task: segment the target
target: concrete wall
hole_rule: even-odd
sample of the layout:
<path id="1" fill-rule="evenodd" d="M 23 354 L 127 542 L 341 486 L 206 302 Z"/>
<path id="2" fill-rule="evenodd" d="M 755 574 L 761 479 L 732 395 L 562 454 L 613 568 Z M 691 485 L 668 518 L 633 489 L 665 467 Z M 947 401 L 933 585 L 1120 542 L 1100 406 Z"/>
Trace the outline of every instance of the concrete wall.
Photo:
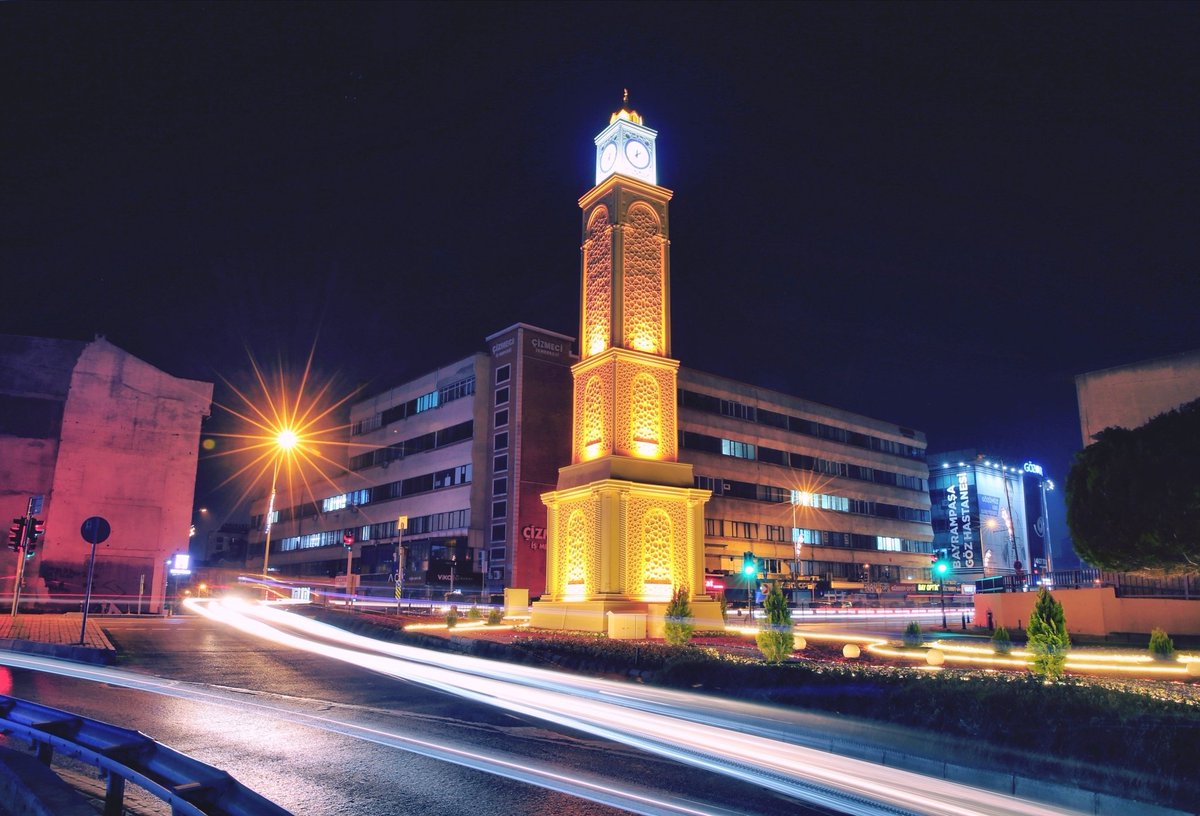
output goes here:
<path id="1" fill-rule="evenodd" d="M 187 552 L 195 484 L 201 419 L 210 413 L 213 384 L 174 378 L 100 338 L 85 347 L 73 371 L 64 410 L 57 460 L 46 510 L 46 540 L 41 555 L 31 563 L 41 580 L 27 581 L 27 597 L 80 593 L 86 581 L 86 569 L 91 547 L 79 534 L 83 521 L 92 515 L 106 518 L 112 527 L 112 536 L 97 548 L 94 593 L 101 596 L 124 595 L 136 600 L 143 575 L 148 610 L 160 610 L 165 582 L 164 561 L 175 552 Z"/>
<path id="2" fill-rule="evenodd" d="M 1113 587 L 1056 590 L 1052 594 L 1063 606 L 1068 634 L 1103 635 L 1114 633 L 1148 633 L 1155 627 L 1161 628 L 1171 635 L 1200 635 L 1200 600 L 1147 599 L 1143 598 L 1117 598 Z M 978 625 L 986 625 L 988 610 L 992 613 L 994 625 L 1020 630 L 1027 626 L 1037 597 L 1036 592 L 984 594 L 974 596 L 975 620 Z"/>
<path id="3" fill-rule="evenodd" d="M 1091 444 L 1096 433 L 1108 427 L 1136 428 L 1154 417 L 1200 397 L 1200 351 L 1188 353 L 1077 375 L 1076 384 L 1081 429 L 1084 447 Z"/>

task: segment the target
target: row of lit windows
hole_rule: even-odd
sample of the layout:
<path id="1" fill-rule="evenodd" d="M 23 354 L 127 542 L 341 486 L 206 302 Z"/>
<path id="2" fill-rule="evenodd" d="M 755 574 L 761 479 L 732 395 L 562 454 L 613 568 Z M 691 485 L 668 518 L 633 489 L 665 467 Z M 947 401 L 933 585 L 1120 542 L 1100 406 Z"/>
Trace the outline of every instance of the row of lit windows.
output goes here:
<path id="1" fill-rule="evenodd" d="M 705 518 L 705 535 L 711 537 L 755 541 L 764 540 L 771 543 L 790 543 L 811 546 L 821 546 L 865 550 L 905 552 L 912 553 L 932 553 L 932 543 L 901 538 L 799 528 L 791 528 L 780 525 L 760 525 L 754 522 L 709 518 Z M 760 527 L 765 528 L 766 537 L 760 537 Z"/>
<path id="2" fill-rule="evenodd" d="M 343 544 L 343 536 L 348 533 L 357 537 L 366 532 L 367 527 L 359 528 L 355 527 L 344 530 L 330 530 L 279 539 L 271 544 L 271 551 L 276 552 L 285 552 L 297 550 L 317 548 Z"/>
<path id="3" fill-rule="evenodd" d="M 352 426 L 352 435 L 361 435 L 392 423 L 441 406 L 453 401 L 475 394 L 475 377 L 472 375 L 390 408 L 369 418 L 355 422 Z"/>
<path id="4" fill-rule="evenodd" d="M 323 499 L 321 503 L 321 508 L 323 512 L 330 512 L 344 509 L 348 506 L 355 506 L 367 504 L 370 500 L 370 489 L 362 489 Z"/>
<path id="5" fill-rule="evenodd" d="M 797 506 L 885 518 L 929 523 L 931 511 L 867 500 L 857 499 L 836 495 L 792 490 L 776 486 L 744 482 L 703 475 L 696 475 L 693 482 L 697 488 L 711 490 L 714 495 L 772 503 L 795 502 Z"/>
<path id="6" fill-rule="evenodd" d="M 340 530 L 330 530 L 283 538 L 272 543 L 272 552 L 285 552 L 318 548 L 343 544 L 343 536 L 348 533 L 360 542 L 393 539 L 398 537 L 398 519 L 385 522 Z M 408 518 L 408 527 L 404 532 L 405 537 L 449 530 L 464 530 L 470 527 L 470 509 L 463 509 Z"/>
<path id="7" fill-rule="evenodd" d="M 899 487 L 924 493 L 928 492 L 928 481 L 924 478 L 858 465 L 824 459 L 808 455 L 765 447 L 742 441 L 716 437 L 684 430 L 680 435 L 680 444 L 682 448 L 723 455 L 753 461 L 758 461 L 790 468 L 856 480 Z"/>
<path id="8" fill-rule="evenodd" d="M 355 506 L 368 505 L 429 492 L 434 490 L 468 484 L 472 481 L 472 464 L 465 464 L 367 488 L 365 492 L 369 493 L 367 500 L 355 502 Z M 314 503 L 306 503 L 289 508 L 277 509 L 273 515 L 272 524 L 295 519 L 312 517 L 318 514 Z M 256 516 L 251 519 L 252 528 L 261 528 L 263 516 Z"/>
<path id="9" fill-rule="evenodd" d="M 403 532 L 404 538 L 425 534 L 453 530 L 464 530 L 470 527 L 470 509 L 461 509 L 420 516 L 408 517 L 407 527 Z M 373 540 L 384 540 L 398 537 L 398 521 L 395 520 L 369 525 L 369 538 Z"/>
<path id="10" fill-rule="evenodd" d="M 473 420 L 460 423 L 413 437 L 382 448 L 376 449 L 351 457 L 349 463 L 349 470 L 357 471 L 378 465 L 386 465 L 415 454 L 448 446 L 473 438 Z"/>
<path id="11" fill-rule="evenodd" d="M 684 407 L 756 423 L 845 444 L 913 459 L 923 459 L 925 454 L 924 448 L 877 437 L 814 421 L 687 390 L 679 389 L 679 404 Z M 901 434 L 915 437 L 915 432 L 901 427 Z"/>

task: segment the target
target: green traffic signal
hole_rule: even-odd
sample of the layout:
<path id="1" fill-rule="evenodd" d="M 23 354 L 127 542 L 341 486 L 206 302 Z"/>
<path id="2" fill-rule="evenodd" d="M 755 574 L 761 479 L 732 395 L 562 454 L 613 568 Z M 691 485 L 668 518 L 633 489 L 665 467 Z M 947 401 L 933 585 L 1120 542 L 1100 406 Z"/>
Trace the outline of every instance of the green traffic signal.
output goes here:
<path id="1" fill-rule="evenodd" d="M 751 576 L 756 575 L 758 571 L 756 560 L 752 552 L 746 551 L 743 556 L 743 566 L 742 571 L 744 575 Z"/>
<path id="2" fill-rule="evenodd" d="M 948 561 L 940 560 L 934 563 L 934 573 L 939 576 L 945 576 L 949 574 L 950 570 L 950 565 Z"/>

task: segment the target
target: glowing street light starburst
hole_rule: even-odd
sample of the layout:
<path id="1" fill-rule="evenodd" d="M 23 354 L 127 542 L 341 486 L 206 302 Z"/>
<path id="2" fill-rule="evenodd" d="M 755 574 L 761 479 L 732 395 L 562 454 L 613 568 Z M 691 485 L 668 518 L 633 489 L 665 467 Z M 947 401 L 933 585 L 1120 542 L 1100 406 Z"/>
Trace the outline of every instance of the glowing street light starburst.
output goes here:
<path id="1" fill-rule="evenodd" d="M 361 386 L 338 399 L 331 397 L 332 381 L 318 387 L 312 384 L 314 347 L 310 351 L 302 374 L 295 385 L 290 385 L 282 366 L 270 379 L 251 354 L 250 361 L 258 393 L 250 395 L 222 376 L 225 383 L 242 403 L 237 407 L 214 403 L 241 422 L 246 430 L 236 433 L 213 433 L 208 436 L 230 440 L 234 443 L 212 457 L 233 457 L 247 460 L 217 487 L 245 478 L 246 483 L 238 499 L 239 504 L 254 492 L 266 479 L 270 480 L 272 506 L 268 511 L 268 533 L 278 479 L 283 474 L 287 493 L 294 495 L 302 491 L 306 501 L 318 502 L 315 485 L 324 483 L 335 492 L 341 489 L 331 476 L 344 472 L 344 463 L 328 457 L 323 451 L 332 447 L 360 447 L 343 440 L 347 426 L 335 422 L 335 413 L 361 390 Z"/>

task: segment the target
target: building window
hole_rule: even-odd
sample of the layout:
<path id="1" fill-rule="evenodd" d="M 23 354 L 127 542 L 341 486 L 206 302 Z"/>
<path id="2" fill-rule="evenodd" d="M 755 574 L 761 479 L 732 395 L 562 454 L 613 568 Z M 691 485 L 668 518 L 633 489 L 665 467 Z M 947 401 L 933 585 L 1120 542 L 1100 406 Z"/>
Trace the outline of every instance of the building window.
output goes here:
<path id="1" fill-rule="evenodd" d="M 788 540 L 787 527 L 774 525 L 766 525 L 766 532 L 767 540 L 774 542 L 784 542 Z"/>
<path id="2" fill-rule="evenodd" d="M 499 496 L 507 494 L 507 478 L 498 478 L 493 480 L 493 496 Z"/>
<path id="3" fill-rule="evenodd" d="M 439 403 L 443 405 L 454 400 L 469 396 L 475 392 L 475 379 L 473 376 L 442 387 L 439 391 Z M 419 404 L 417 409 L 420 410 Z"/>
<path id="4" fill-rule="evenodd" d="M 502 454 L 494 457 L 493 464 L 493 471 L 497 473 L 507 471 L 508 467 L 508 458 L 507 454 Z"/>
<path id="5" fill-rule="evenodd" d="M 495 393 L 495 404 L 499 406 L 509 402 L 509 387 L 504 387 L 502 388 L 498 388 Z"/>
<path id="6" fill-rule="evenodd" d="M 753 540 L 758 538 L 758 526 L 756 523 L 735 521 L 727 521 L 725 524 L 728 537 Z"/>
<path id="7" fill-rule="evenodd" d="M 884 551 L 902 551 L 901 538 L 879 536 L 877 538 L 877 549 Z"/>
<path id="8" fill-rule="evenodd" d="M 507 514 L 507 501 L 495 501 L 492 506 L 492 519 L 503 519 Z"/>
<path id="9" fill-rule="evenodd" d="M 491 542 L 504 542 L 506 538 L 506 525 L 502 524 L 496 524 L 491 527 Z"/>
<path id="10" fill-rule="evenodd" d="M 705 518 L 705 535 L 710 536 L 721 536 L 722 521 L 719 519 Z"/>
<path id="11" fill-rule="evenodd" d="M 417 398 L 416 403 L 416 413 L 418 413 L 438 407 L 439 403 L 439 391 L 434 391 Z"/>
<path id="12" fill-rule="evenodd" d="M 508 425 L 509 419 L 509 412 L 506 408 L 495 413 L 495 421 L 494 423 L 495 427 L 502 427 Z"/>
<path id="13" fill-rule="evenodd" d="M 510 365 L 506 364 L 497 368 L 495 376 L 495 384 L 501 384 L 509 381 L 510 377 L 511 369 Z"/>
<path id="14" fill-rule="evenodd" d="M 494 450 L 498 451 L 508 449 L 508 432 L 502 432 L 495 435 L 495 441 Z"/>
<path id="15" fill-rule="evenodd" d="M 754 444 L 733 440 L 721 439 L 721 454 L 728 456 L 752 460 L 756 459 L 756 452 Z"/>

